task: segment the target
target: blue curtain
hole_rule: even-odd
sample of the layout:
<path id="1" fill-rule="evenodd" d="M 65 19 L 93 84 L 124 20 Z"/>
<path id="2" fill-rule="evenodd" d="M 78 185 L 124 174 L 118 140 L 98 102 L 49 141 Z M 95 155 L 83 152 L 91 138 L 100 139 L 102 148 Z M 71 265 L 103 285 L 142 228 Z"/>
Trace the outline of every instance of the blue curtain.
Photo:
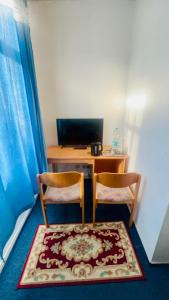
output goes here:
<path id="1" fill-rule="evenodd" d="M 39 105 L 35 74 L 29 27 L 26 18 L 26 3 L 22 0 L 13 0 L 13 7 L 8 4 L 8 0 L 0 1 L 0 255 L 2 256 L 4 246 L 13 231 L 17 218 L 20 213 L 34 205 L 34 195 L 37 191 L 36 173 L 46 171 L 47 167 L 45 153 L 45 149 L 42 129 Z"/>

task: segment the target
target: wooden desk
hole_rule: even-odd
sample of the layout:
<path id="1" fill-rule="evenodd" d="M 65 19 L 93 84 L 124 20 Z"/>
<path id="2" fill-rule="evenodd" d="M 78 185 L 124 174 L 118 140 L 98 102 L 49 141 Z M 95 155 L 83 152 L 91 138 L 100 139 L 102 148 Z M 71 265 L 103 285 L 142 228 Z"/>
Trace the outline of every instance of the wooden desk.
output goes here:
<path id="1" fill-rule="evenodd" d="M 91 165 L 92 167 L 92 172 L 97 172 L 95 173 L 104 172 L 115 172 L 120 173 L 127 172 L 128 162 L 128 155 L 124 155 L 104 156 L 105 155 L 97 156 L 93 156 L 91 155 L 90 146 L 86 149 L 76 149 L 68 147 L 63 148 L 59 146 L 50 146 L 48 147 L 47 148 L 47 159 L 48 163 L 52 165 L 52 168 L 54 172 L 55 170 L 55 165 L 62 163 L 70 164 L 84 164 Z M 107 150 L 109 148 L 105 146 L 104 145 L 103 152 Z"/>

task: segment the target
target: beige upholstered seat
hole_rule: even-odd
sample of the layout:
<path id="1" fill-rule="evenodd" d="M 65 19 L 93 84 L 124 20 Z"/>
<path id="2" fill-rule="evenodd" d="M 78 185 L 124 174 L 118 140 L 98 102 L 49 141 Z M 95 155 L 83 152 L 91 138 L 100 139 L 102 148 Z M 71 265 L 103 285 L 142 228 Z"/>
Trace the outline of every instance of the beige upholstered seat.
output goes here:
<path id="1" fill-rule="evenodd" d="M 105 200 L 119 202 L 117 201 L 122 201 L 131 202 L 132 199 L 134 199 L 134 197 L 129 187 L 119 188 L 113 188 L 105 186 L 100 183 L 96 183 L 96 198 L 99 200 Z"/>
<path id="2" fill-rule="evenodd" d="M 131 226 L 133 222 L 133 219 L 135 210 L 137 203 L 137 199 L 140 183 L 141 178 L 140 174 L 134 173 L 112 173 L 104 172 L 106 173 L 102 173 L 94 174 L 93 181 L 93 223 L 95 223 L 95 211 L 98 204 L 128 204 L 131 208 L 131 213 L 129 222 L 129 226 Z"/>
<path id="3" fill-rule="evenodd" d="M 72 185 L 68 187 L 59 188 L 57 187 L 48 187 L 46 193 L 45 191 L 46 201 L 49 202 L 61 202 L 59 201 L 68 202 L 76 202 L 79 198 L 80 200 L 80 184 L 78 183 L 73 185 Z"/>
<path id="4" fill-rule="evenodd" d="M 79 203 L 81 208 L 82 208 L 82 223 L 84 223 L 84 175 L 83 173 L 73 172 L 51 173 L 47 172 L 49 173 L 44 173 L 37 176 L 38 180 L 42 210 L 46 227 L 48 227 L 48 222 L 46 212 L 46 208 L 48 204 L 58 204 L 75 203 Z M 46 189 L 45 193 L 44 191 L 44 185 Z"/>

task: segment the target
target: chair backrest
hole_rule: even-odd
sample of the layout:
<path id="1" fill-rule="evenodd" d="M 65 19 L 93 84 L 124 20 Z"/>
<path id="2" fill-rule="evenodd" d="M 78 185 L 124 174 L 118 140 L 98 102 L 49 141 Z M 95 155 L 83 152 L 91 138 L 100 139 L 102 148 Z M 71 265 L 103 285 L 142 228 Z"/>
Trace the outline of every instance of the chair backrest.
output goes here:
<path id="1" fill-rule="evenodd" d="M 70 172 L 54 173 L 50 173 L 48 172 L 40 174 L 36 177 L 38 177 L 38 182 L 41 184 L 45 184 L 43 185 L 54 187 L 58 187 L 62 188 L 63 187 L 67 187 L 77 183 L 78 182 L 79 182 L 82 175 L 83 174 L 73 171 L 75 172 Z"/>
<path id="2" fill-rule="evenodd" d="M 138 183 L 138 184 L 140 183 L 141 175 L 137 173 L 111 173 L 105 172 L 103 173 L 95 174 L 94 176 L 96 181 L 106 186 L 113 188 L 120 188 L 130 186 L 133 184 Z"/>

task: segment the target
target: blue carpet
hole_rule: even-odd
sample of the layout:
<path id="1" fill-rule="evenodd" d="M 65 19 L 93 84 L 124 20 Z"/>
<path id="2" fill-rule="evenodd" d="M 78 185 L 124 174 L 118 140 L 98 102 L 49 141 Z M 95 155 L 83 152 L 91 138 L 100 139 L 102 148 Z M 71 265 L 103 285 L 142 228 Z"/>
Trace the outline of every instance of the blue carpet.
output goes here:
<path id="1" fill-rule="evenodd" d="M 91 285 L 69 286 L 45 288 L 19 289 L 16 288 L 22 269 L 38 224 L 43 222 L 40 204 L 38 200 L 23 229 L 0 277 L 0 300 L 29 300 L 46 299 L 50 300 L 54 299 L 63 300 L 88 300 L 95 299 L 99 300 L 108 299 L 130 300 L 134 299 L 141 300 L 156 300 L 169 299 L 169 265 L 151 265 L 148 261 L 139 237 L 134 226 L 129 231 L 130 235 L 143 268 L 146 278 L 144 281 L 132 281 L 120 283 L 112 283 Z M 50 205 L 48 208 L 48 215 L 50 223 L 56 223 L 77 222 L 81 221 L 81 211 L 78 205 Z M 97 212 L 96 221 L 109 221 L 124 220 L 127 226 L 129 216 L 127 208 L 123 205 L 121 206 L 106 205 L 97 207 Z M 91 222 L 92 203 L 91 198 L 91 191 L 88 183 L 86 180 L 86 197 L 85 201 L 86 205 L 86 221 Z"/>

